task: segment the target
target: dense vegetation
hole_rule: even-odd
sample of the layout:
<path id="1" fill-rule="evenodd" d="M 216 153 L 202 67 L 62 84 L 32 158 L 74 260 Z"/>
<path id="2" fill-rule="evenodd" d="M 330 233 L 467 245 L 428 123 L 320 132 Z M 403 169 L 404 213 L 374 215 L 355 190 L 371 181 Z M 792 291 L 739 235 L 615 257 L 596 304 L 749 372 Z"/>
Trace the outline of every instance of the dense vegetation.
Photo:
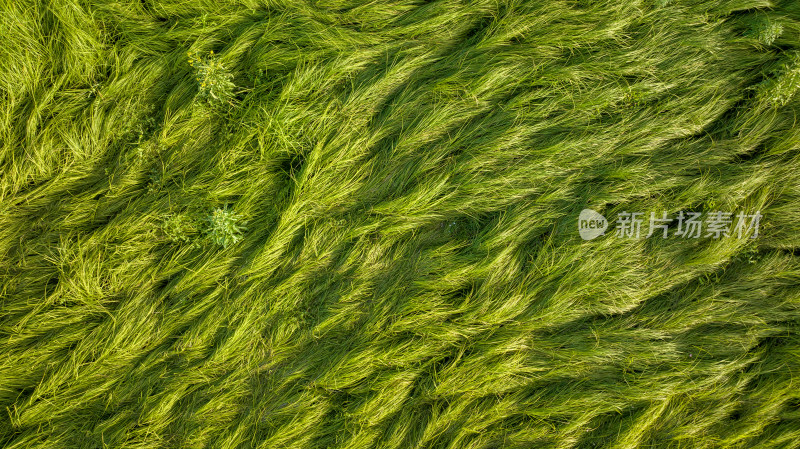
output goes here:
<path id="1" fill-rule="evenodd" d="M 0 10 L 0 422 L 0 446 L 7 448 L 543 448 L 640 447 L 799 448 L 800 429 L 800 3 L 795 0 L 475 0 L 285 0 L 2 0 Z M 676 215 L 681 211 L 762 214 L 758 237 L 680 238 L 603 236 L 586 242 L 577 233 L 578 214 L 588 207 L 614 221 L 622 211 Z"/>

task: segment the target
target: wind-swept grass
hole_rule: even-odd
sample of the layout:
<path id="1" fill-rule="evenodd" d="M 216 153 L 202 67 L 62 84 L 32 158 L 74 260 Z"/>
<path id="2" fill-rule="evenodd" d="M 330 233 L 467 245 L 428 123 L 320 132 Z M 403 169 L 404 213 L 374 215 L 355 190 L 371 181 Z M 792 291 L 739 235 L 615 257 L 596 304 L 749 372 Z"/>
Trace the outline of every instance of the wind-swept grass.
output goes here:
<path id="1" fill-rule="evenodd" d="M 599 447 L 800 448 L 800 186 L 800 3 L 793 0 L 569 0 L 213 1 L 2 0 L 0 8 L 0 315 L 0 446 L 7 448 L 331 448 L 584 448 Z M 621 212 L 727 211 L 763 214 L 759 238 L 599 238 L 586 242 L 577 235 L 577 216 L 586 207 L 613 219 Z"/>

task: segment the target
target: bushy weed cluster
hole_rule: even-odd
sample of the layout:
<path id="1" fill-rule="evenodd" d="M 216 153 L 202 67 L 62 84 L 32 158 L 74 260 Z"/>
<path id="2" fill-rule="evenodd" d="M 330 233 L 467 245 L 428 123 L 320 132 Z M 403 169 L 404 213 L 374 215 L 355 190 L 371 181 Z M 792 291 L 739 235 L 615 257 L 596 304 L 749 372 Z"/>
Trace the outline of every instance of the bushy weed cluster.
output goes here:
<path id="1" fill-rule="evenodd" d="M 777 69 L 772 71 L 771 76 L 758 85 L 759 94 L 763 101 L 776 108 L 786 106 L 800 88 L 800 53 L 795 52 Z"/>
<path id="2" fill-rule="evenodd" d="M 772 45 L 782 35 L 784 30 L 781 23 L 765 17 L 762 17 L 751 22 L 747 32 L 746 31 L 745 36 L 753 38 L 757 40 L 764 45 Z"/>
<path id="3" fill-rule="evenodd" d="M 231 210 L 226 208 L 217 208 L 209 215 L 204 219 L 205 229 L 205 235 L 214 243 L 220 246 L 226 247 L 239 242 L 242 238 L 242 232 L 246 230 L 242 217 Z"/>
<path id="4" fill-rule="evenodd" d="M 203 217 L 196 217 L 186 214 L 169 213 L 162 217 L 162 230 L 167 240 L 172 243 L 191 243 L 199 247 L 204 243 L 211 243 L 218 246 L 227 247 L 237 243 L 243 239 L 243 232 L 247 230 L 243 217 L 226 207 L 216 208 Z"/>
<path id="5" fill-rule="evenodd" d="M 233 82 L 233 75 L 223 64 L 217 55 L 212 50 L 205 56 L 201 56 L 199 52 L 195 51 L 191 51 L 187 53 L 189 62 L 196 72 L 195 76 L 198 84 L 198 96 L 212 104 L 218 104 L 231 103 L 234 96 L 235 85 Z"/>

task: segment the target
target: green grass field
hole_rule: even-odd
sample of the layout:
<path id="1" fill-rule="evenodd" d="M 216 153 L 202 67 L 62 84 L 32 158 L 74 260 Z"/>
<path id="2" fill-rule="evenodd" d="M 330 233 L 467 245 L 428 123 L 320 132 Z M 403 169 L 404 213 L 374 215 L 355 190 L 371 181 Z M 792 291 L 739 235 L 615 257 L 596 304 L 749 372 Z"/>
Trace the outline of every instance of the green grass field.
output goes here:
<path id="1" fill-rule="evenodd" d="M 800 448 L 800 1 L 770 0 L 386 0 L 0 0 L 0 448 L 451 448 Z M 579 214 L 588 208 L 608 219 L 606 234 L 586 241 L 579 232 Z M 678 215 L 699 211 L 705 227 L 695 239 Z M 716 212 L 730 213 L 729 234 L 707 235 Z M 626 235 L 620 217 L 641 212 L 641 236 Z M 648 238 L 651 214 L 671 219 Z M 746 215 L 752 218 L 743 235 L 733 232 Z"/>

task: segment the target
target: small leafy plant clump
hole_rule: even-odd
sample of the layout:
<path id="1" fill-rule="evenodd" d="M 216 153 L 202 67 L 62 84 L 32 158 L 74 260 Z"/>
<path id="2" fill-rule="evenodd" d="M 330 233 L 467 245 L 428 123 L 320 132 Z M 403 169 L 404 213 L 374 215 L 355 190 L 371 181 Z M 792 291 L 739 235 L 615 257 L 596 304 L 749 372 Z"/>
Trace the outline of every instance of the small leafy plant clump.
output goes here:
<path id="1" fill-rule="evenodd" d="M 185 215 L 177 214 L 167 214 L 164 218 L 162 228 L 163 231 L 169 241 L 175 243 L 189 243 L 197 231 L 196 226 L 192 219 Z"/>
<path id="2" fill-rule="evenodd" d="M 772 77 L 759 84 L 759 93 L 762 98 L 773 107 L 779 107 L 786 106 L 800 88 L 800 52 L 791 55 L 788 61 L 778 69 L 772 72 Z"/>
<path id="3" fill-rule="evenodd" d="M 244 226 L 245 222 L 240 215 L 226 208 L 216 208 L 205 217 L 201 217 L 184 214 L 169 213 L 162 217 L 162 231 L 168 242 L 179 244 L 191 244 L 198 247 L 209 243 L 220 246 L 225 247 L 235 244 L 242 240 L 244 231 L 248 228 Z"/>
<path id="4" fill-rule="evenodd" d="M 242 234 L 247 228 L 244 226 L 245 222 L 241 216 L 226 208 L 216 208 L 210 215 L 205 218 L 205 235 L 214 243 L 221 246 L 226 247 L 239 242 L 242 238 Z"/>
<path id="5" fill-rule="evenodd" d="M 622 101 L 625 105 L 629 107 L 638 107 L 643 105 L 646 101 L 646 93 L 640 90 L 630 89 L 624 94 Z"/>
<path id="6" fill-rule="evenodd" d="M 745 35 L 745 36 L 753 38 L 757 40 L 762 44 L 767 46 L 771 45 L 782 35 L 784 30 L 782 24 L 767 18 L 761 18 L 752 22 L 751 23 L 749 28 Z"/>
<path id="7" fill-rule="evenodd" d="M 233 76 L 214 53 L 211 50 L 206 57 L 202 57 L 197 51 L 187 53 L 190 65 L 196 70 L 196 77 L 199 87 L 198 95 L 212 104 L 231 103 L 234 96 L 234 90 L 236 86 L 233 82 Z"/>

